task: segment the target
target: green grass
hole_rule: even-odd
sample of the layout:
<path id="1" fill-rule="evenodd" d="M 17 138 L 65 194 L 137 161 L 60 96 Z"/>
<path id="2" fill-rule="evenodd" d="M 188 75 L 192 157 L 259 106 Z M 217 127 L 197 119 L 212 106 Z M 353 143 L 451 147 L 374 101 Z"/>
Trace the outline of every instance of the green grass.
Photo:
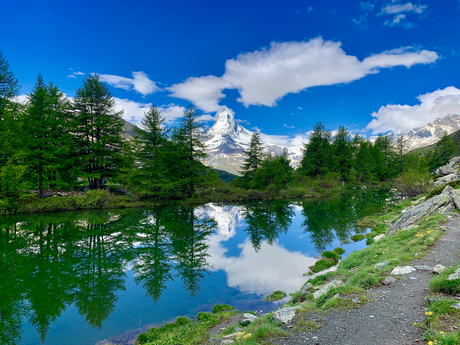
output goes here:
<path id="1" fill-rule="evenodd" d="M 285 292 L 278 290 L 265 297 L 264 300 L 265 302 L 274 301 L 282 299 L 288 295 Z"/>
<path id="2" fill-rule="evenodd" d="M 455 303 L 459 301 L 443 298 L 430 303 L 428 306 L 426 314 L 426 319 L 421 327 L 426 329 L 424 333 L 424 337 L 425 341 L 430 341 L 434 344 L 439 345 L 439 344 L 448 345 L 460 345 L 460 334 L 458 330 L 460 327 L 460 310 L 450 307 Z"/>
<path id="3" fill-rule="evenodd" d="M 214 306 L 213 310 L 221 310 L 215 313 L 203 312 L 198 313 L 196 320 L 192 320 L 186 317 L 177 317 L 176 321 L 172 323 L 168 323 L 158 328 L 154 327 L 145 332 L 138 335 L 137 342 L 139 345 L 143 344 L 150 345 L 184 344 L 196 345 L 205 343 L 210 338 L 206 331 L 210 328 L 218 324 L 223 320 L 229 319 L 231 315 L 236 314 L 236 310 L 228 305 L 223 305 L 219 306 Z M 228 307 L 232 308 L 230 311 Z"/>
<path id="4" fill-rule="evenodd" d="M 218 313 L 224 311 L 234 311 L 235 309 L 234 307 L 227 304 L 221 304 L 219 305 L 214 305 L 212 310 L 214 314 L 215 313 Z"/>
<path id="5" fill-rule="evenodd" d="M 431 289 L 435 292 L 442 292 L 453 295 L 460 294 L 460 279 L 448 280 L 449 275 L 453 273 L 458 268 L 460 268 L 460 264 L 453 267 L 448 268 L 440 274 L 436 276 L 431 279 L 429 285 Z"/>
<path id="6" fill-rule="evenodd" d="M 355 242 L 357 242 L 362 240 L 366 237 L 362 234 L 357 234 L 353 235 L 350 237 L 352 241 L 353 240 Z"/>

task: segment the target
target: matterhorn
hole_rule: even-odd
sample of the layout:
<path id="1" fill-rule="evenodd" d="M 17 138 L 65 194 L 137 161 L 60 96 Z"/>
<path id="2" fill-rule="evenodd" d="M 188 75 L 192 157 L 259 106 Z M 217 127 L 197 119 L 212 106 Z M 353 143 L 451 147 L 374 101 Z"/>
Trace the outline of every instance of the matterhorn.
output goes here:
<path id="1" fill-rule="evenodd" d="M 240 174 L 241 168 L 244 162 L 245 156 L 245 151 L 248 147 L 250 139 L 253 133 L 242 126 L 237 124 L 234 118 L 232 111 L 227 108 L 225 108 L 217 113 L 215 122 L 212 127 L 207 130 L 207 136 L 206 145 L 208 157 L 206 161 L 206 165 L 235 174 Z M 284 148 L 287 150 L 293 166 L 297 166 L 300 160 L 300 147 L 287 147 L 264 142 L 265 150 L 276 154 L 281 154 Z"/>

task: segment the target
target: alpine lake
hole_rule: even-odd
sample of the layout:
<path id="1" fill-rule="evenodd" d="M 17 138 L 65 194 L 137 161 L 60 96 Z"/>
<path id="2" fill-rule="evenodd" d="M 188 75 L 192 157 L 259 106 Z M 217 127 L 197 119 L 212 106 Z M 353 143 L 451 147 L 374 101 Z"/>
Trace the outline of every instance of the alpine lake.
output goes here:
<path id="1" fill-rule="evenodd" d="M 134 339 L 140 330 L 174 320 L 179 315 L 194 318 L 199 311 L 211 311 L 214 304 L 228 303 L 240 310 L 268 312 L 277 308 L 284 301 L 264 302 L 264 297 L 278 289 L 289 294 L 298 290 L 309 278 L 304 275 L 325 250 L 332 250 L 339 246 L 345 249 L 344 257 L 353 251 L 365 247 L 365 240 L 358 242 L 348 241 L 351 235 L 369 231 L 357 225 L 357 220 L 383 209 L 391 195 L 390 191 L 353 190 L 334 197 L 321 200 L 255 202 L 242 204 L 209 204 L 202 206 L 175 206 L 135 209 L 20 215 L 1 218 L 0 247 L 0 344 L 65 344 L 86 345 L 103 344 L 105 339 L 115 343 L 126 344 Z"/>

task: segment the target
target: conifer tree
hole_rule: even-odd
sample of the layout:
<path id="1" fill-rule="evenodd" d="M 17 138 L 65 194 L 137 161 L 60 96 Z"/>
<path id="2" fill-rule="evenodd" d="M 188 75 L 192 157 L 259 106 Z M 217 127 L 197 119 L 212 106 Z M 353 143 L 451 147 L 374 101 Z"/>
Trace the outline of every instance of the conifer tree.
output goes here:
<path id="1" fill-rule="evenodd" d="M 249 146 L 247 150 L 245 150 L 246 157 L 244 162 L 243 167 L 242 173 L 244 178 L 248 181 L 252 180 L 256 171 L 261 165 L 263 158 L 263 143 L 260 134 L 260 132 L 256 129 L 253 133 L 250 140 Z"/>
<path id="2" fill-rule="evenodd" d="M 435 169 L 448 163 L 449 161 L 458 151 L 459 146 L 456 140 L 445 132 L 441 140 L 436 143 L 434 151 L 428 155 L 429 167 L 431 170 L 435 170 Z"/>
<path id="3" fill-rule="evenodd" d="M 331 171 L 333 166 L 333 158 L 331 146 L 331 134 L 329 130 L 327 130 L 322 122 L 318 122 L 314 127 L 313 135 L 310 138 L 309 143 L 304 145 L 303 153 L 303 157 L 301 161 L 301 167 L 306 175 L 315 177 L 319 175 L 322 176 Z"/>
<path id="4" fill-rule="evenodd" d="M 399 167 L 399 173 L 402 173 L 404 170 L 404 154 L 406 153 L 407 147 L 408 146 L 407 139 L 405 139 L 403 135 L 401 135 L 397 138 L 395 150 Z"/>
<path id="5" fill-rule="evenodd" d="M 341 176 L 342 181 L 347 180 L 352 166 L 352 160 L 353 150 L 352 139 L 349 132 L 344 126 L 340 126 L 336 134 L 333 139 L 332 144 L 332 149 L 334 157 L 334 171 L 338 172 Z"/>
<path id="6" fill-rule="evenodd" d="M 110 178 L 115 176 L 120 167 L 122 160 L 121 152 L 123 144 L 122 133 L 123 122 L 121 118 L 123 111 L 115 112 L 115 101 L 108 89 L 101 81 L 99 75 L 95 74 L 87 77 L 82 87 L 77 89 L 74 104 L 74 109 L 76 113 L 74 121 L 74 130 L 77 146 L 76 152 L 81 164 L 83 176 L 87 178 L 90 189 L 101 189 L 103 182 Z"/>
<path id="7" fill-rule="evenodd" d="M 143 130 L 135 126 L 135 139 L 137 144 L 136 157 L 140 165 L 134 169 L 139 172 L 135 182 L 141 184 L 142 194 L 151 194 L 154 198 L 158 198 L 166 193 L 168 188 L 167 185 L 170 179 L 170 165 L 167 158 L 171 154 L 172 146 L 168 139 L 168 134 L 170 130 L 163 125 L 165 118 L 161 114 L 158 108 L 152 106 L 148 112 L 144 113 L 145 117 L 142 121 Z"/>
<path id="8" fill-rule="evenodd" d="M 191 198 L 195 191 L 197 186 L 203 178 L 206 173 L 207 168 L 203 165 L 203 161 L 206 157 L 205 146 L 205 134 L 203 129 L 204 125 L 200 120 L 198 110 L 193 106 L 189 105 L 187 109 L 184 113 L 180 123 L 180 127 L 175 129 L 172 136 L 172 142 L 174 146 L 173 151 L 170 156 L 170 164 L 174 165 L 174 169 L 176 174 L 175 179 L 175 184 Z"/>
<path id="9" fill-rule="evenodd" d="M 19 84 L 17 79 L 12 72 L 8 63 L 5 57 L 0 50 L 0 120 L 4 119 L 3 118 L 3 113 L 4 109 L 9 102 L 10 99 L 18 95 L 19 89 Z"/>

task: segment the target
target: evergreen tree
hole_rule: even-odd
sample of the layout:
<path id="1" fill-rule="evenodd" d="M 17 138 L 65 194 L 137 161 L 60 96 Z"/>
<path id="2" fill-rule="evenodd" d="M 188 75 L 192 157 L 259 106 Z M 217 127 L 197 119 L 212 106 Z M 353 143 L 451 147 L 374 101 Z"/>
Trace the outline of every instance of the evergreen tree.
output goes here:
<path id="1" fill-rule="evenodd" d="M 8 63 L 5 57 L 0 50 L 0 120 L 4 119 L 3 118 L 3 112 L 5 107 L 9 104 L 9 100 L 14 97 L 18 95 L 19 89 L 19 84 L 17 79 L 12 72 Z"/>
<path id="2" fill-rule="evenodd" d="M 340 126 L 336 134 L 333 139 L 332 144 L 332 149 L 334 156 L 334 171 L 340 173 L 342 181 L 348 180 L 349 174 L 351 170 L 352 164 L 352 158 L 353 152 L 352 139 L 350 134 L 344 126 Z"/>
<path id="3" fill-rule="evenodd" d="M 445 133 L 441 140 L 437 142 L 434 151 L 428 155 L 429 169 L 434 170 L 439 167 L 447 164 L 452 157 L 458 152 L 458 144 L 456 140 L 451 136 L 450 136 Z"/>
<path id="4" fill-rule="evenodd" d="M 174 169 L 176 173 L 176 184 L 190 197 L 192 197 L 197 185 L 202 180 L 208 169 L 203 165 L 202 161 L 206 158 L 205 145 L 205 134 L 203 129 L 204 125 L 199 118 L 199 113 L 195 107 L 190 105 L 185 112 L 181 120 L 180 127 L 173 132 L 172 141 L 174 146 L 172 154 L 170 156 L 172 159 L 170 165 L 174 164 Z"/>
<path id="5" fill-rule="evenodd" d="M 333 157 L 331 147 L 331 134 L 329 130 L 327 130 L 322 122 L 318 122 L 314 127 L 313 135 L 310 138 L 309 143 L 304 145 L 303 153 L 303 157 L 301 161 L 301 168 L 307 176 L 323 176 L 332 170 L 333 164 Z"/>
<path id="6" fill-rule="evenodd" d="M 362 139 L 359 144 L 358 149 L 356 153 L 354 167 L 358 174 L 359 181 L 363 182 L 367 181 L 371 181 L 375 179 L 375 161 L 374 157 L 372 153 L 373 149 L 373 145 L 367 140 Z"/>
<path id="7" fill-rule="evenodd" d="M 248 149 L 244 151 L 246 156 L 243 166 L 242 174 L 244 179 L 248 182 L 252 180 L 257 170 L 260 166 L 262 162 L 263 158 L 263 143 L 260 134 L 260 132 L 256 129 L 253 133 L 251 137 Z"/>
<path id="8" fill-rule="evenodd" d="M 375 165 L 375 173 L 376 177 L 383 181 L 396 176 L 398 172 L 398 169 L 396 165 L 396 158 L 395 154 L 394 149 L 391 143 L 391 139 L 387 136 L 379 135 L 374 144 L 374 150 L 373 150 Z"/>
<path id="9" fill-rule="evenodd" d="M 397 138 L 395 150 L 397 158 L 397 162 L 399 166 L 399 173 L 402 173 L 404 170 L 404 154 L 406 153 L 408 144 L 406 139 L 405 139 L 403 135 L 401 135 Z"/>
<path id="10" fill-rule="evenodd" d="M 139 167 L 134 168 L 137 173 L 136 179 L 136 183 L 140 185 L 141 193 L 146 195 L 150 194 L 157 199 L 167 193 L 168 183 L 170 180 L 170 166 L 168 158 L 171 154 L 172 146 L 168 139 L 169 130 L 163 125 L 165 118 L 161 116 L 160 111 L 153 105 L 148 112 L 144 113 L 145 116 L 142 122 L 143 129 L 136 127 L 135 139 L 137 144 L 136 157 L 139 163 Z"/>
<path id="11" fill-rule="evenodd" d="M 259 168 L 254 174 L 253 185 L 256 188 L 261 189 L 267 187 L 276 193 L 280 190 L 286 187 L 287 183 L 293 179 L 293 168 L 291 167 L 289 158 L 285 149 L 281 155 L 276 155 L 268 154 L 263 160 Z"/>
<path id="12" fill-rule="evenodd" d="M 83 176 L 87 178 L 90 189 L 101 189 L 103 182 L 110 178 L 115 176 L 119 169 L 122 161 L 121 153 L 123 145 L 122 132 L 123 122 L 121 118 L 123 111 L 115 112 L 115 102 L 113 97 L 106 86 L 101 81 L 99 75 L 95 74 L 87 77 L 82 87 L 77 89 L 74 104 L 74 109 L 76 113 L 74 121 L 74 134 L 76 138 L 77 149 L 76 153 L 80 161 Z"/>

